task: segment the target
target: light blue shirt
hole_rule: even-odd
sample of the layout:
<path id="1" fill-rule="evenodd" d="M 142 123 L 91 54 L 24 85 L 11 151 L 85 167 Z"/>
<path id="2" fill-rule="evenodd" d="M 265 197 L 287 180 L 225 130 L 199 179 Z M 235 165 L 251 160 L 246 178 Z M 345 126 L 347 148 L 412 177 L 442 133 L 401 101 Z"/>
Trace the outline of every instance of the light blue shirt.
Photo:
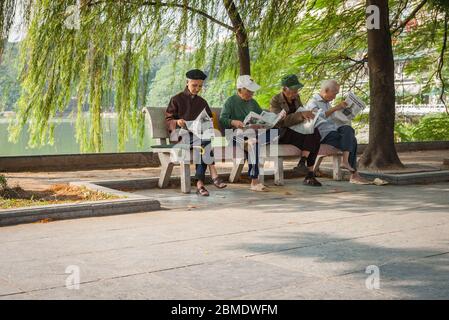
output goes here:
<path id="1" fill-rule="evenodd" d="M 331 117 L 326 117 L 325 114 L 331 107 L 330 103 L 322 98 L 319 94 L 314 94 L 307 104 L 305 108 L 312 111 L 322 111 L 320 118 L 324 121 L 320 121 L 317 127 L 320 133 L 321 137 L 321 142 L 331 131 L 337 131 L 339 125 L 337 125 Z"/>

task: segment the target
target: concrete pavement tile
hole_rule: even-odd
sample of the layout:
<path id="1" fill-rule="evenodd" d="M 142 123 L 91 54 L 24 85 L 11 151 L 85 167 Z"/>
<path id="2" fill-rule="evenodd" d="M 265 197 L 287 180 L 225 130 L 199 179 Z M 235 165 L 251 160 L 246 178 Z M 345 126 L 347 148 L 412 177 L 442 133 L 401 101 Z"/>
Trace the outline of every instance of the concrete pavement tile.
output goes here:
<path id="1" fill-rule="evenodd" d="M 236 296 L 260 292 L 270 289 L 279 288 L 294 283 L 304 283 L 316 281 L 315 277 L 308 276 L 299 272 L 294 272 L 284 269 L 263 263 L 251 261 L 244 259 L 223 262 L 207 264 L 176 270 L 163 271 L 158 273 L 159 276 L 183 285 L 186 284 L 198 290 L 208 292 L 222 299 L 231 299 Z"/>

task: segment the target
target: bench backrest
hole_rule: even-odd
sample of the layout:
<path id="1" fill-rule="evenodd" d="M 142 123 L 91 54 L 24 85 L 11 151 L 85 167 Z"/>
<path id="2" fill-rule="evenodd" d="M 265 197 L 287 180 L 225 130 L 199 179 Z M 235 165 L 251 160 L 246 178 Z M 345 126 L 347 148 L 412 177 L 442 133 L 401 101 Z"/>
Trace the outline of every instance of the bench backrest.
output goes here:
<path id="1" fill-rule="evenodd" d="M 165 117 L 165 108 L 150 107 L 146 107 L 142 110 L 146 115 L 146 119 L 148 119 L 149 128 L 148 129 L 151 137 L 157 141 L 162 145 L 167 144 L 167 139 L 169 138 L 169 134 L 166 126 Z"/>
<path id="2" fill-rule="evenodd" d="M 166 126 L 165 117 L 165 108 L 155 107 L 146 107 L 141 111 L 146 115 L 146 119 L 148 119 L 149 128 L 148 129 L 151 137 L 157 141 L 162 145 L 166 145 L 169 134 L 168 130 Z M 211 108 L 211 110 L 215 115 L 217 124 L 219 129 L 222 134 L 224 134 L 224 130 L 221 125 L 219 120 L 220 118 L 221 108 Z"/>

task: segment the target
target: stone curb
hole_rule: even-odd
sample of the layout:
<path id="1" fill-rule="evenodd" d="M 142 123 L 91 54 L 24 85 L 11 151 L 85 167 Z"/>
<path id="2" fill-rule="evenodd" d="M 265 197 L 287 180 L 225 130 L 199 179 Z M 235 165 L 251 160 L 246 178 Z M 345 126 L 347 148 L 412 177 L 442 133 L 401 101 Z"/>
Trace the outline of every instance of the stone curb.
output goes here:
<path id="1" fill-rule="evenodd" d="M 90 183 L 75 182 L 70 185 L 84 186 L 91 190 L 107 193 L 127 198 L 125 199 L 119 199 L 99 201 L 95 201 L 73 204 L 62 204 L 45 206 L 41 206 L 4 210 L 0 211 L 0 226 L 8 226 L 21 224 L 38 222 L 44 220 L 54 221 L 59 220 L 117 215 L 155 211 L 161 209 L 160 202 L 150 198 L 107 188 Z"/>
<path id="2" fill-rule="evenodd" d="M 361 171 L 359 172 L 362 177 L 372 180 L 379 178 L 388 182 L 393 185 L 400 185 L 423 184 L 430 183 L 449 182 L 449 170 L 439 170 L 437 171 L 421 172 L 415 173 L 393 174 L 374 173 Z M 327 176 L 332 176 L 332 169 L 327 167 L 321 166 L 319 170 Z M 343 180 L 349 180 L 350 176 L 349 172 L 343 172 Z"/>

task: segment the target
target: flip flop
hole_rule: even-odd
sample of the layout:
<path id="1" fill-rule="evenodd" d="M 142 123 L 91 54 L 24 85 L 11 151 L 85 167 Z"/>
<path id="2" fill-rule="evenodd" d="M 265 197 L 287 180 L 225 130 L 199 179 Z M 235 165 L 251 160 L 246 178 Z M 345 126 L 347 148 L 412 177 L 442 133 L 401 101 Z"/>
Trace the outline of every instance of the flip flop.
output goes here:
<path id="1" fill-rule="evenodd" d="M 217 177 L 213 179 L 212 178 L 214 186 L 220 189 L 227 187 L 227 186 L 223 181 L 221 178 Z"/>
<path id="2" fill-rule="evenodd" d="M 250 188 L 251 191 L 260 192 L 267 192 L 269 191 L 267 187 L 264 185 L 260 183 L 254 186 L 252 184 Z"/>
<path id="3" fill-rule="evenodd" d="M 354 172 L 355 174 L 356 170 L 351 168 L 351 169 L 345 166 L 340 166 L 340 169 L 349 171 L 349 172 L 353 174 Z"/>
<path id="4" fill-rule="evenodd" d="M 203 196 L 209 196 L 209 192 L 207 190 L 204 186 L 201 187 L 197 189 L 197 194 Z"/>

